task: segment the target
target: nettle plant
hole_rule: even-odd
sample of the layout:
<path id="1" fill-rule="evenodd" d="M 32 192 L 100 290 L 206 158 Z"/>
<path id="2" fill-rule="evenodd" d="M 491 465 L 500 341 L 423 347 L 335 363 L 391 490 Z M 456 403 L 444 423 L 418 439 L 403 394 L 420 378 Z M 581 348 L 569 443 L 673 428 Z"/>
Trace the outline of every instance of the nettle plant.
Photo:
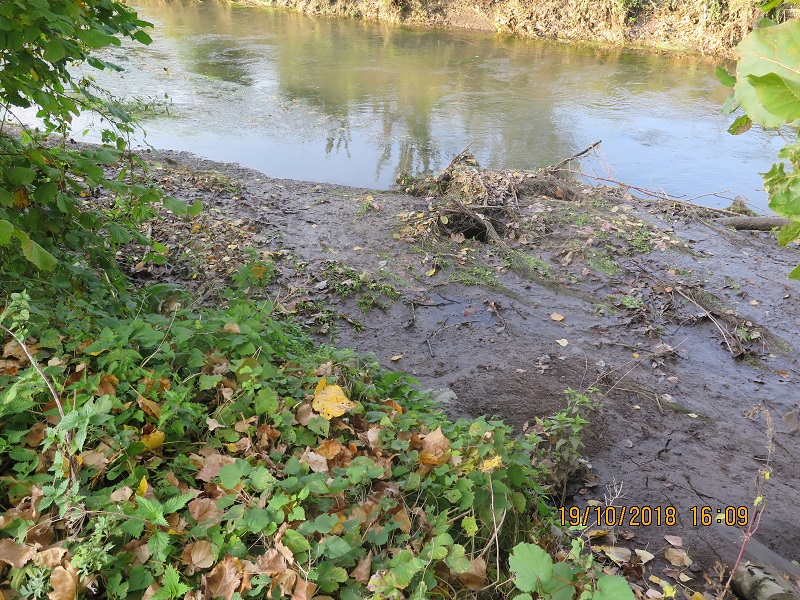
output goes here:
<path id="1" fill-rule="evenodd" d="M 777 240 L 783 246 L 800 238 L 800 144 L 798 137 L 800 121 L 800 20 L 791 20 L 778 24 L 766 18 L 759 21 L 759 28 L 750 33 L 738 46 L 739 57 L 735 76 L 718 66 L 717 77 L 725 85 L 734 89 L 723 109 L 728 114 L 740 108 L 746 113 L 735 120 L 728 131 L 738 135 L 749 130 L 753 121 L 769 128 L 780 128 L 790 131 L 791 139 L 778 154 L 779 162 L 763 175 L 765 188 L 769 195 L 769 206 L 777 214 L 792 221 L 781 229 Z M 778 8 L 783 4 L 782 0 L 773 0 L 759 7 L 766 13 Z M 800 280 L 800 265 L 790 272 L 789 277 Z"/>
<path id="2" fill-rule="evenodd" d="M 98 69 L 122 69 L 90 52 L 120 43 L 123 37 L 147 44 L 152 40 L 143 29 L 150 26 L 122 3 L 109 0 L 17 0 L 0 3 L 0 257 L 11 276 L 29 276 L 37 270 L 50 271 L 58 265 L 80 277 L 79 265 L 109 270 L 115 267 L 105 247 L 141 238 L 133 225 L 150 214 L 148 204 L 161 199 L 176 212 L 188 212 L 186 205 L 174 199 L 164 197 L 141 177 L 133 177 L 134 157 L 125 153 L 134 126 L 129 116 L 115 104 L 106 100 L 89 77 L 73 78 L 69 68 L 84 62 Z M 87 107 L 100 112 L 107 127 L 102 133 L 102 147 L 80 149 L 66 142 L 71 120 Z M 114 196 L 117 204 L 110 219 L 93 210 L 84 203 L 101 187 Z M 42 127 L 31 130 L 19 119 L 18 110 L 35 108 Z M 130 161 L 113 180 L 107 177 L 103 167 L 125 157 Z"/>

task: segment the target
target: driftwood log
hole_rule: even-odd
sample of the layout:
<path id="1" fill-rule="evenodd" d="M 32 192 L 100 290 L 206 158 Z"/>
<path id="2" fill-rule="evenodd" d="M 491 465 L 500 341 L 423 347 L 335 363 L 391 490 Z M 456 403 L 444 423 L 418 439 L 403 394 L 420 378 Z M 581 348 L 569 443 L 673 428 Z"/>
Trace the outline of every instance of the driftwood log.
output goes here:
<path id="1" fill-rule="evenodd" d="M 791 223 L 790 220 L 778 217 L 761 216 L 755 217 L 745 216 L 729 217 L 719 218 L 714 221 L 718 224 L 738 230 L 748 230 L 769 231 L 775 228 L 782 227 Z"/>
<path id="2" fill-rule="evenodd" d="M 733 591 L 741 598 L 748 600 L 800 600 L 797 589 L 773 569 L 769 566 L 762 566 L 748 561 L 739 565 L 735 572 L 732 583 Z"/>

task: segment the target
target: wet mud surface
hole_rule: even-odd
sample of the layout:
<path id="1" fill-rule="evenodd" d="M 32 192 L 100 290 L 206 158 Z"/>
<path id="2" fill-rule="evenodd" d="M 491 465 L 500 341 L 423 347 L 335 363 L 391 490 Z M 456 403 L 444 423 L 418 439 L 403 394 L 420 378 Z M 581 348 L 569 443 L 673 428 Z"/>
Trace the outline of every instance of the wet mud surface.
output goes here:
<path id="1" fill-rule="evenodd" d="M 734 561 L 741 535 L 736 527 L 700 525 L 700 508 L 724 511 L 728 507 L 753 507 L 759 473 L 768 468 L 772 475 L 763 490 L 766 507 L 755 539 L 788 560 L 800 561 L 800 432 L 800 368 L 797 351 L 800 335 L 800 283 L 785 276 L 800 260 L 800 251 L 779 248 L 770 233 L 731 232 L 685 206 L 633 199 L 619 191 L 587 191 L 590 201 L 540 196 L 521 202 L 526 231 L 516 233 L 514 242 L 529 258 L 527 271 L 508 267 L 493 244 L 450 236 L 434 241 L 406 227 L 414 214 L 426 214 L 430 200 L 396 193 L 273 179 L 234 165 L 207 162 L 188 154 L 166 152 L 155 157 L 157 176 L 175 196 L 205 202 L 207 219 L 196 236 L 215 226 L 232 248 L 222 247 L 193 266 L 224 278 L 232 273 L 224 258 L 249 243 L 275 264 L 276 286 L 271 293 L 277 309 L 293 315 L 321 340 L 375 355 L 386 367 L 411 373 L 424 388 L 453 390 L 445 410 L 453 416 L 494 415 L 522 428 L 565 407 L 565 389 L 597 390 L 598 409 L 591 415 L 584 454 L 591 467 L 584 480 L 563 490 L 565 504 L 581 507 L 606 506 L 604 497 L 615 496 L 612 506 L 629 510 L 624 522 L 613 527 L 620 545 L 647 550 L 663 560 L 667 534 L 680 536 L 693 563 L 682 570 L 693 589 L 703 589 L 703 578 L 718 560 Z M 194 284 L 187 270 L 151 272 L 140 264 L 140 275 Z M 631 526 L 632 507 L 652 507 L 653 525 Z M 655 507 L 674 507 L 675 525 L 658 525 Z M 198 185 L 194 170 L 215 174 L 217 185 Z M 356 280 L 368 284 L 352 295 Z"/>

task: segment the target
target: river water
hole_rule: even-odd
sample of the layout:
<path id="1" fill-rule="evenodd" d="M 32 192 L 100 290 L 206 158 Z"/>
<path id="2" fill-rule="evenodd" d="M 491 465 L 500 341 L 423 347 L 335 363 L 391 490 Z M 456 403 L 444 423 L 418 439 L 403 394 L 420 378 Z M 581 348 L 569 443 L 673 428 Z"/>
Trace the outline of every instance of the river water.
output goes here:
<path id="1" fill-rule="evenodd" d="M 272 176 L 380 188 L 391 186 L 399 172 L 421 173 L 441 170 L 468 142 L 483 167 L 531 169 L 552 164 L 602 139 L 597 155 L 582 163 L 585 172 L 689 198 L 724 191 L 726 196 L 744 195 L 759 209 L 767 205 L 758 172 L 768 170 L 782 141 L 775 133 L 753 130 L 739 137 L 725 132 L 732 118 L 718 113 L 728 91 L 714 79 L 713 64 L 697 57 L 667 58 L 640 52 L 588 48 L 506 38 L 488 33 L 399 28 L 345 19 L 312 18 L 277 9 L 246 7 L 219 1 L 136 0 L 140 16 L 156 25 L 150 47 L 128 44 L 110 51 L 109 58 L 126 69 L 122 74 L 93 72 L 99 83 L 133 105 L 166 104 L 170 114 L 145 114 L 146 141 L 155 147 L 190 151 L 215 160 L 237 162 Z M 87 116 L 75 124 L 76 133 L 88 126 L 90 139 L 97 139 L 97 118 Z M 711 206 L 724 206 L 730 201 L 711 194 L 696 201 Z"/>

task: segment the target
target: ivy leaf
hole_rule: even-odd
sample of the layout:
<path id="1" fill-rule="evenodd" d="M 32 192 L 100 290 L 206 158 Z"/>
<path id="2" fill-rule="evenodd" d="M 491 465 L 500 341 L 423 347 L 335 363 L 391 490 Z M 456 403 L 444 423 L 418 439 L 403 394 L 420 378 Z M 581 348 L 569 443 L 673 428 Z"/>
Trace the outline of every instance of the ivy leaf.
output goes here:
<path id="1" fill-rule="evenodd" d="M 766 82 L 773 93 L 761 91 L 760 96 L 755 86 L 762 85 L 764 76 L 773 74 L 788 82 L 792 89 L 796 89 L 800 84 L 800 73 L 796 67 L 800 62 L 800 21 L 792 20 L 781 24 L 759 29 L 752 32 L 738 45 L 737 49 L 741 57 L 737 64 L 737 76 L 734 91 L 737 99 L 746 113 L 755 121 L 769 127 L 777 127 L 787 122 L 785 116 L 787 112 L 782 100 L 783 95 L 776 95 L 775 82 L 774 78 L 768 78 Z"/>
<path id="2" fill-rule="evenodd" d="M 553 561 L 546 551 L 534 544 L 522 543 L 515 546 L 509 559 L 510 568 L 515 574 L 514 582 L 516 587 L 522 591 L 527 592 L 537 591 L 543 586 L 549 583 L 553 576 Z"/>

